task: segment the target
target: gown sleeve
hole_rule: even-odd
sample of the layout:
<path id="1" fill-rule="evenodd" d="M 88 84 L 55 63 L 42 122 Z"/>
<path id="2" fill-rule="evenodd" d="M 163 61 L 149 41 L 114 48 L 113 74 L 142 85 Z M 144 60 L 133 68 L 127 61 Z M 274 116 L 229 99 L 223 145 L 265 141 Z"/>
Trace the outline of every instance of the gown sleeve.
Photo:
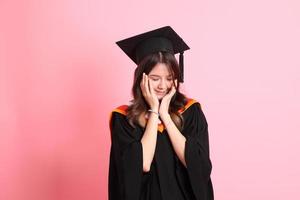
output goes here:
<path id="1" fill-rule="evenodd" d="M 142 145 L 136 129 L 131 126 L 128 122 L 125 115 L 113 111 L 110 121 L 111 139 L 110 166 L 109 167 L 109 200 L 138 200 L 140 195 L 141 188 L 141 184 L 143 173 Z"/>
<path id="2" fill-rule="evenodd" d="M 189 107 L 186 114 L 185 122 L 183 132 L 186 138 L 185 149 L 185 158 L 187 169 L 189 179 L 192 190 L 197 200 L 213 200 L 213 191 L 212 184 L 210 176 L 212 168 L 212 165 L 209 154 L 209 146 L 208 125 L 204 114 L 202 111 L 200 103 L 196 102 Z"/>

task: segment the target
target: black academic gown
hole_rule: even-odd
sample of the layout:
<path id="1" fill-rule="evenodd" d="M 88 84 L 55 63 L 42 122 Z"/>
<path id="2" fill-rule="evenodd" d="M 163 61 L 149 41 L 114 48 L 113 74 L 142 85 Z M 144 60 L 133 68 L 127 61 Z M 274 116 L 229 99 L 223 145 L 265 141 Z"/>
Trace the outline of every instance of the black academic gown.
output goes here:
<path id="1" fill-rule="evenodd" d="M 209 155 L 209 142 L 207 121 L 202 111 L 199 103 L 193 99 L 189 99 L 188 103 L 180 111 L 185 121 L 184 127 L 181 133 L 186 137 L 185 150 L 185 159 L 187 168 L 182 164 L 174 151 L 166 130 L 161 124 L 158 129 L 157 143 L 154 158 L 149 172 L 143 172 L 143 160 L 141 139 L 145 129 L 139 126 L 133 128 L 128 122 L 126 118 L 126 110 L 127 106 L 120 106 L 112 112 L 110 120 L 111 140 L 112 141 L 110 154 L 109 177 L 109 200 L 214 200 L 213 187 L 210 176 L 212 168 L 212 164 Z"/>

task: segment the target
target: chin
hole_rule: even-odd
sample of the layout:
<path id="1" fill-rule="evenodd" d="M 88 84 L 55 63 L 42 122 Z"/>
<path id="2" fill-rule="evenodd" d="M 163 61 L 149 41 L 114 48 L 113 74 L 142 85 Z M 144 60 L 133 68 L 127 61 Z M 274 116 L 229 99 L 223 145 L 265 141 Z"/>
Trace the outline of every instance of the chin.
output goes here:
<path id="1" fill-rule="evenodd" d="M 159 100 L 163 99 L 164 96 L 159 95 L 157 96 Z"/>

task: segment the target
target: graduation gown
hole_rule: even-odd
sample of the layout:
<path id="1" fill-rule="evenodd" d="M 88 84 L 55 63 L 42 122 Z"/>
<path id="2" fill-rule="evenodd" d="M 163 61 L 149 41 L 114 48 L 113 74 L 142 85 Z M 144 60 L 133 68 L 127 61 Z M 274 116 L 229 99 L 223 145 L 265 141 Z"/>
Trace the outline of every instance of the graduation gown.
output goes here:
<path id="1" fill-rule="evenodd" d="M 112 111 L 110 119 L 111 141 L 108 190 L 109 194 L 109 200 L 213 200 L 214 198 L 212 181 L 210 177 L 212 168 L 212 164 L 209 155 L 209 146 L 208 127 L 206 119 L 201 109 L 200 103 L 193 99 L 189 99 L 186 105 L 179 110 L 185 120 L 183 130 L 180 132 L 186 137 L 185 150 L 184 154 L 187 167 L 183 165 L 177 156 L 173 148 L 166 129 L 161 123 L 158 127 L 155 154 L 149 172 L 143 172 L 143 159 L 141 139 L 146 128 L 139 126 L 133 128 L 126 119 L 126 114 L 127 105 L 120 106 Z"/>

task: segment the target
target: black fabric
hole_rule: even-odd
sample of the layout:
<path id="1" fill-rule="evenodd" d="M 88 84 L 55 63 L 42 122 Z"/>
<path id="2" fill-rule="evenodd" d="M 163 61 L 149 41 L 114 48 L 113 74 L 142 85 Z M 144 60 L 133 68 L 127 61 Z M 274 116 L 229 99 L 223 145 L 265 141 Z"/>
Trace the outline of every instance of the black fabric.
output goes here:
<path id="1" fill-rule="evenodd" d="M 164 37 L 152 37 L 147 39 L 141 43 L 138 44 L 135 51 L 136 53 L 136 62 L 137 64 L 146 56 L 153 53 L 161 51 L 164 52 L 168 52 L 174 54 L 173 46 L 171 41 L 168 39 Z"/>
<path id="2" fill-rule="evenodd" d="M 160 28 L 146 32 L 118 41 L 116 43 L 132 61 L 138 64 L 141 59 L 148 54 L 160 51 L 166 51 L 175 54 L 180 53 L 186 50 L 191 49 L 189 47 L 177 33 L 169 26 L 165 26 Z M 162 40 L 163 38 L 168 40 Z"/>
<path id="3" fill-rule="evenodd" d="M 131 60 L 138 65 L 143 58 L 148 55 L 153 53 L 160 52 L 168 52 L 174 54 L 180 53 L 180 58 L 179 66 L 181 71 L 180 72 L 179 82 L 183 82 L 183 71 L 184 65 L 183 56 L 183 52 L 190 49 L 189 47 L 177 33 L 169 26 L 165 26 L 160 28 L 146 32 L 115 42 Z"/>
<path id="4" fill-rule="evenodd" d="M 180 82 L 184 82 L 184 57 L 183 52 L 180 52 L 179 59 L 180 74 L 179 80 Z"/>
<path id="5" fill-rule="evenodd" d="M 174 151 L 166 130 L 158 134 L 155 155 L 149 172 L 145 173 L 143 171 L 142 145 L 140 141 L 144 131 L 143 127 L 132 128 L 128 122 L 125 115 L 117 112 L 112 112 L 111 125 L 111 132 L 112 142 L 110 154 L 109 179 L 109 200 L 213 200 L 213 186 L 210 177 L 212 166 L 209 156 L 209 147 L 207 125 L 206 120 L 199 103 L 194 103 L 182 114 L 185 121 L 185 125 L 182 134 L 186 137 L 185 156 L 187 168 L 180 161 Z"/>
<path id="6" fill-rule="evenodd" d="M 210 177 L 212 169 L 212 165 L 209 154 L 209 144 L 208 125 L 204 114 L 199 103 L 195 103 L 190 107 L 189 112 L 183 113 L 184 117 L 186 120 L 184 129 L 181 133 L 186 136 L 185 155 L 185 159 L 187 167 L 187 171 L 193 193 L 197 200 L 209 200 L 214 199 L 212 182 Z M 183 172 L 182 166 L 181 166 L 178 173 Z M 178 162 L 178 165 L 182 164 Z"/>

